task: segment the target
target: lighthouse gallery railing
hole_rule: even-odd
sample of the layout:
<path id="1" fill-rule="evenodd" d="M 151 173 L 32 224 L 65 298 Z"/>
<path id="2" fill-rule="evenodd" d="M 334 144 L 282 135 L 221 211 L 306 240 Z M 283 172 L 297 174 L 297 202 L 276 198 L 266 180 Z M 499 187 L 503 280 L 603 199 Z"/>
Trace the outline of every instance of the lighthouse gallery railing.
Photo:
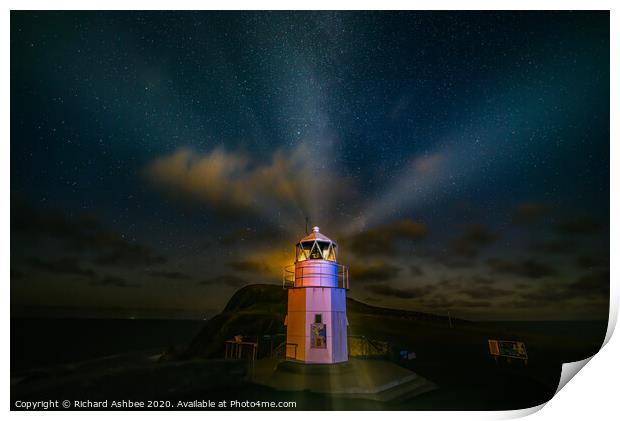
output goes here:
<path id="1" fill-rule="evenodd" d="M 333 271 L 322 270 L 324 266 L 320 265 L 317 267 L 308 268 L 300 267 L 296 269 L 298 274 L 297 278 L 302 280 L 302 285 L 304 279 L 311 279 L 315 281 L 310 286 L 327 287 L 335 287 L 329 282 L 323 283 L 323 279 L 328 279 L 334 275 Z M 348 267 L 340 264 L 335 264 L 337 267 L 336 279 L 337 277 L 337 287 L 349 290 L 349 278 Z M 295 287 L 296 272 L 295 265 L 289 265 L 283 269 L 283 288 L 285 289 Z M 318 278 L 318 283 L 315 282 Z M 305 274 L 304 269 L 306 269 Z"/>

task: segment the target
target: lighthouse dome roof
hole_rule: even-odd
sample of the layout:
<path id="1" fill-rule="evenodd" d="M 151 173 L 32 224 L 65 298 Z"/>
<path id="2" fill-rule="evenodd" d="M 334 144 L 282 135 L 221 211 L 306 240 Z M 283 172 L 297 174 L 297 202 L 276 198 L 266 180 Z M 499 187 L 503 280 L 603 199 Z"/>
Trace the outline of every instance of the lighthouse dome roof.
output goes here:
<path id="1" fill-rule="evenodd" d="M 319 240 L 327 241 L 330 242 L 335 243 L 331 239 L 321 233 L 318 226 L 314 226 L 316 227 L 313 227 L 313 231 L 309 234 L 301 239 L 300 242 Z"/>

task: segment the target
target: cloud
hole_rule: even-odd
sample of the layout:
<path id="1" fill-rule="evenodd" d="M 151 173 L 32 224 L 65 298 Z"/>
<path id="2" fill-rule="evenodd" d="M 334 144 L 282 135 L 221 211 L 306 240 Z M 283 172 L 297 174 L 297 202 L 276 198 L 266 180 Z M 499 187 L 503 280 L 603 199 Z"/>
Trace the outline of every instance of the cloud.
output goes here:
<path id="1" fill-rule="evenodd" d="M 261 248 L 257 248 L 253 246 L 247 249 L 238 251 L 240 258 L 223 263 L 235 271 L 250 274 L 255 277 L 260 277 L 262 281 L 277 280 L 281 279 L 283 268 L 292 265 L 295 259 L 295 254 L 294 243 L 282 246 L 272 241 L 271 247 Z"/>
<path id="2" fill-rule="evenodd" d="M 558 232 L 562 234 L 574 236 L 589 235 L 595 233 L 601 229 L 601 224 L 591 218 L 587 216 L 583 216 L 573 219 L 564 221 L 556 225 L 555 228 Z"/>
<path id="3" fill-rule="evenodd" d="M 110 287 L 125 288 L 129 288 L 140 287 L 140 284 L 129 283 L 126 279 L 116 276 L 107 276 L 97 281 L 91 282 L 91 285 L 98 286 Z"/>
<path id="4" fill-rule="evenodd" d="M 113 249 L 108 251 L 104 251 L 93 260 L 97 265 L 108 266 L 131 267 L 140 265 L 144 265 L 148 266 L 153 265 L 159 265 L 165 263 L 166 259 L 162 256 L 154 255 L 150 248 L 142 245 L 128 243 L 123 241 L 115 244 Z"/>
<path id="5" fill-rule="evenodd" d="M 605 270 L 602 270 L 594 272 L 581 276 L 576 282 L 568 285 L 567 292 L 582 297 L 605 296 L 609 295 L 610 283 L 610 272 Z"/>
<path id="6" fill-rule="evenodd" d="M 444 278 L 439 281 L 439 285 L 444 289 L 449 289 L 457 287 L 462 285 L 462 280 L 460 279 Z"/>
<path id="7" fill-rule="evenodd" d="M 495 283 L 495 280 L 485 277 L 477 275 L 473 275 L 475 276 L 472 276 L 471 281 L 476 284 L 483 285 L 489 285 Z"/>
<path id="8" fill-rule="evenodd" d="M 474 267 L 476 263 L 475 259 L 461 256 L 453 256 L 450 251 L 446 250 L 432 256 L 432 260 L 450 269 L 459 268 L 469 268 Z"/>
<path id="9" fill-rule="evenodd" d="M 534 279 L 550 276 L 556 273 L 555 269 L 549 265 L 533 259 L 526 259 L 513 262 L 505 260 L 492 258 L 488 260 L 487 263 L 492 270 L 499 273 L 511 274 Z"/>
<path id="10" fill-rule="evenodd" d="M 609 268 L 609 257 L 607 256 L 583 255 L 581 255 L 576 257 L 575 262 L 577 266 L 583 268 L 587 269 L 600 268 Z"/>
<path id="11" fill-rule="evenodd" d="M 372 264 L 356 263 L 349 268 L 349 271 L 351 282 L 385 281 L 395 279 L 401 271 L 401 267 L 386 263 L 376 263 Z"/>
<path id="12" fill-rule="evenodd" d="M 192 278 L 191 276 L 182 272 L 176 271 L 167 271 L 163 270 L 161 271 L 153 271 L 149 272 L 150 275 L 154 277 L 163 278 L 173 280 L 191 280 Z"/>
<path id="13" fill-rule="evenodd" d="M 93 270 L 82 267 L 76 258 L 72 257 L 65 257 L 53 260 L 43 260 L 38 258 L 34 258 L 30 260 L 31 267 L 37 270 L 57 275 L 73 275 L 88 278 L 94 278 L 96 275 Z"/>
<path id="14" fill-rule="evenodd" d="M 365 288 L 370 292 L 377 295 L 405 299 L 420 298 L 425 296 L 433 292 L 436 288 L 436 287 L 429 285 L 414 288 L 400 289 L 395 288 L 390 286 L 386 284 L 378 284 L 376 285 L 367 285 Z"/>
<path id="15" fill-rule="evenodd" d="M 222 275 L 207 279 L 199 282 L 199 285 L 206 286 L 223 286 L 221 285 L 229 286 L 234 288 L 238 288 L 248 284 L 248 281 L 240 277 L 233 275 Z"/>
<path id="16" fill-rule="evenodd" d="M 425 299 L 420 302 L 420 305 L 429 309 L 445 311 L 451 309 L 456 309 L 461 308 L 465 309 L 472 308 L 479 308 L 490 307 L 491 303 L 488 301 L 477 301 L 458 299 L 454 299 L 443 296 L 435 296 L 430 298 Z"/>
<path id="17" fill-rule="evenodd" d="M 12 232 L 31 237 L 51 237 L 59 239 L 68 247 L 79 248 L 92 236 L 91 231 L 97 231 L 97 224 L 92 217 L 83 215 L 69 219 L 63 214 L 52 209 L 37 209 L 21 198 L 11 196 L 11 228 Z"/>
<path id="18" fill-rule="evenodd" d="M 144 171 L 147 180 L 156 188 L 174 197 L 186 200 L 207 203 L 212 207 L 225 213 L 234 212 L 251 212 L 258 213 L 273 222 L 291 224 L 298 226 L 304 215 L 309 216 L 314 220 L 319 220 L 329 210 L 332 197 L 339 197 L 344 201 L 352 190 L 347 179 L 333 173 L 326 165 L 325 156 L 317 156 L 313 145 L 302 144 L 294 149 L 275 151 L 268 162 L 260 162 L 241 152 L 229 152 L 221 148 L 202 154 L 185 149 L 180 149 L 169 155 L 161 157 L 148 164 Z"/>
<path id="19" fill-rule="evenodd" d="M 420 276 L 424 275 L 424 270 L 423 272 L 422 268 L 417 265 L 412 265 L 414 264 L 410 265 L 409 264 L 409 268 L 411 275 L 416 276 Z"/>
<path id="20" fill-rule="evenodd" d="M 568 238 L 561 238 L 544 242 L 538 246 L 534 247 L 535 250 L 553 254 L 569 254 L 575 252 L 576 248 L 576 242 Z"/>
<path id="21" fill-rule="evenodd" d="M 157 185 L 173 194 L 183 194 L 196 199 L 203 199 L 215 204 L 232 202 L 239 206 L 248 207 L 253 203 L 251 193 L 246 191 L 249 184 L 248 158 L 219 149 L 213 150 L 210 154 L 200 155 L 185 149 L 180 149 L 171 155 L 165 156 L 150 163 L 146 170 L 147 177 Z M 281 186 L 277 194 L 286 195 L 293 194 L 291 186 Z"/>
<path id="22" fill-rule="evenodd" d="M 525 307 L 533 307 L 572 300 L 581 300 L 602 299 L 607 300 L 609 296 L 610 279 L 609 272 L 604 270 L 587 274 L 579 278 L 578 280 L 568 284 L 557 284 L 540 286 L 531 291 L 520 294 L 524 300 L 518 303 Z"/>
<path id="23" fill-rule="evenodd" d="M 343 240 L 342 245 L 355 254 L 359 256 L 368 257 L 372 255 L 392 255 L 396 254 L 396 242 L 403 240 L 419 240 L 423 239 L 427 236 L 428 232 L 427 226 L 423 223 L 407 219 L 404 219 L 372 228 L 359 233 Z"/>
<path id="24" fill-rule="evenodd" d="M 458 276 L 454 278 L 449 278 L 445 277 L 439 281 L 439 285 L 444 289 L 463 289 L 476 289 L 481 286 L 486 287 L 496 282 L 494 280 L 489 278 L 477 275 L 474 275 L 468 278 L 462 276 Z"/>
<path id="25" fill-rule="evenodd" d="M 482 249 L 496 241 L 497 235 L 491 231 L 488 227 L 482 224 L 467 224 L 462 226 L 460 235 L 450 241 L 446 247 L 435 249 L 430 256 L 435 262 L 444 266 L 450 269 L 459 268 L 468 268 L 476 265 L 476 260 Z"/>
<path id="26" fill-rule="evenodd" d="M 491 232 L 489 228 L 481 224 L 471 224 L 465 226 L 462 235 L 461 235 L 450 243 L 450 250 L 455 256 L 462 257 L 472 258 L 477 256 L 481 248 L 492 243 L 496 240 L 496 235 Z"/>
<path id="27" fill-rule="evenodd" d="M 52 209 L 37 209 L 26 202 L 17 198 L 11 201 L 11 230 L 21 242 L 27 239 L 31 241 L 52 240 L 59 241 L 64 249 L 72 253 L 89 254 L 94 256 L 93 262 L 100 265 L 121 266 L 151 265 L 164 263 L 167 259 L 154 253 L 152 249 L 146 246 L 127 241 L 119 235 L 104 228 L 94 216 L 84 215 L 79 215 L 70 218 L 63 214 Z"/>
<path id="28" fill-rule="evenodd" d="M 521 225 L 528 225 L 533 224 L 538 222 L 547 214 L 549 210 L 549 206 L 545 203 L 539 202 L 525 202 L 518 204 L 513 214 L 512 220 L 514 224 Z"/>
<path id="29" fill-rule="evenodd" d="M 486 286 L 473 287 L 462 289 L 460 292 L 472 298 L 477 299 L 491 299 L 510 295 L 514 292 L 507 290 L 493 287 L 484 285 Z"/>
<path id="30" fill-rule="evenodd" d="M 254 260 L 242 260 L 236 261 L 229 262 L 229 266 L 234 269 L 242 272 L 259 273 L 270 273 L 271 269 L 269 265 L 262 261 Z"/>
<path id="31" fill-rule="evenodd" d="M 33 269 L 56 275 L 72 275 L 84 278 L 91 279 L 90 285 L 97 286 L 124 287 L 139 287 L 139 284 L 131 283 L 125 279 L 117 276 L 105 276 L 99 280 L 95 271 L 91 269 L 83 267 L 77 259 L 73 257 L 64 257 L 52 260 L 31 259 L 30 262 Z"/>

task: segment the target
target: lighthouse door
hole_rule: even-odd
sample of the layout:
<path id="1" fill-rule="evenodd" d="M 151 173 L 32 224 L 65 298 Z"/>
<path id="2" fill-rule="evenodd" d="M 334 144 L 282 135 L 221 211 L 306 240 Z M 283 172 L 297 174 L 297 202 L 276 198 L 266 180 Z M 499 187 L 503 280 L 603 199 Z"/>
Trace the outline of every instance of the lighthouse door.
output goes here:
<path id="1" fill-rule="evenodd" d="M 311 324 L 311 348 L 327 348 L 327 344 L 326 325 L 322 321 L 322 314 L 315 314 L 315 318 L 314 323 Z"/>

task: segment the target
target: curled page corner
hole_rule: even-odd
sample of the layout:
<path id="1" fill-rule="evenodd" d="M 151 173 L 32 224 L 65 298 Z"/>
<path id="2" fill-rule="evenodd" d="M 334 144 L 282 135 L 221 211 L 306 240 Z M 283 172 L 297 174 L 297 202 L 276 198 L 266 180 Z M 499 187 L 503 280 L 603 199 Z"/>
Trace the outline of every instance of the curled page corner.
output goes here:
<path id="1" fill-rule="evenodd" d="M 618 310 L 618 294 L 615 294 L 613 282 L 610 291 L 610 310 L 608 320 L 608 324 L 607 328 L 606 335 L 601 348 L 606 345 L 609 341 L 614 331 L 617 322 Z"/>
<path id="2" fill-rule="evenodd" d="M 578 372 L 595 356 L 591 356 L 587 358 L 579 361 L 567 363 L 563 363 L 562 366 L 561 376 L 556 390 L 554 395 L 556 395 Z"/>
<path id="3" fill-rule="evenodd" d="M 586 365 L 593 357 L 592 356 L 582 360 L 562 364 L 562 369 L 560 379 L 556 390 L 554 396 Z M 539 405 L 528 408 L 510 411 L 506 411 L 498 419 L 514 419 L 528 416 L 539 411 L 551 401 L 552 398 L 547 401 Z"/>
<path id="4" fill-rule="evenodd" d="M 510 419 L 516 419 L 525 417 L 533 414 L 537 412 L 543 408 L 548 402 L 545 402 L 538 405 L 527 408 L 514 410 L 504 411 L 501 414 L 497 419 L 503 419 L 501 420 Z"/>

